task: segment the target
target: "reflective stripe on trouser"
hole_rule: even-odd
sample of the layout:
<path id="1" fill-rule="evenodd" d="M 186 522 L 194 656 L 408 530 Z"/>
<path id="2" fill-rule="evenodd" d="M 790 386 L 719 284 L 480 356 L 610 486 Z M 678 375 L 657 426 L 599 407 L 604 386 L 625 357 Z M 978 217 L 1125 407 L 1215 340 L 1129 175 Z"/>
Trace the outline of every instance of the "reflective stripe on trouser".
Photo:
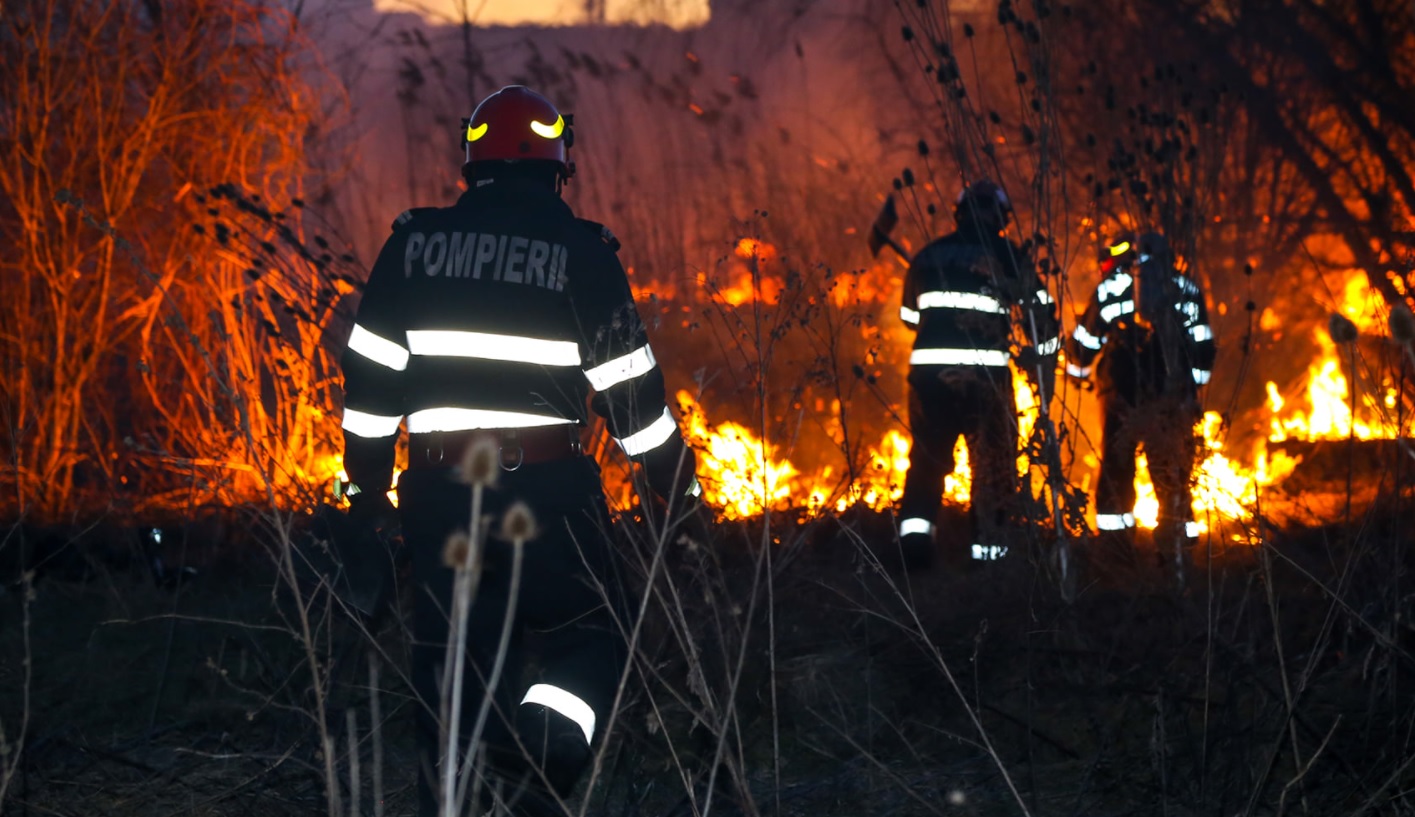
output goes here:
<path id="1" fill-rule="evenodd" d="M 626 615 L 624 598 L 615 581 L 605 532 L 609 529 L 597 468 L 587 457 L 529 465 L 500 475 L 498 489 L 486 492 L 483 511 L 495 517 L 517 498 L 529 502 L 542 533 L 525 547 L 515 618 L 494 703 L 483 734 L 493 772 L 509 780 L 541 780 L 531 767 L 542 766 L 547 779 L 561 797 L 569 794 L 592 755 L 585 735 L 598 729 L 569 698 L 545 694 L 548 687 L 568 691 L 592 713 L 608 713 L 623 666 L 624 648 L 614 622 Z M 417 696 L 419 766 L 436 767 L 441 673 L 448 631 L 452 573 L 442 560 L 448 534 L 465 527 L 470 511 L 470 487 L 456 482 L 450 470 L 415 470 L 404 473 L 399 482 L 399 509 L 405 545 L 413 560 L 413 632 L 412 681 Z M 514 546 L 494 537 L 485 542 L 483 573 L 468 623 L 462 736 L 468 736 L 478 713 L 483 688 L 478 679 L 488 676 L 496 658 L 509 598 Z M 434 793 L 420 774 L 420 817 L 437 816 Z M 609 605 L 593 585 L 597 580 L 608 591 Z M 519 706 L 538 685 L 544 686 L 528 699 L 540 706 Z M 537 667 L 539 677 L 522 679 L 529 666 Z"/>
<path id="2" fill-rule="evenodd" d="M 912 518 L 906 518 L 901 521 L 899 528 L 899 534 L 901 538 L 906 536 L 922 534 L 932 536 L 935 526 L 931 521 L 923 518 L 914 517 Z"/>
<path id="3" fill-rule="evenodd" d="M 540 683 L 530 687 L 521 701 L 521 705 L 539 705 L 555 711 L 575 723 L 583 732 L 587 744 L 592 741 L 597 719 L 596 714 L 591 706 L 581 698 L 568 690 L 551 684 Z"/>
<path id="4" fill-rule="evenodd" d="M 1143 446 L 1151 479 L 1159 504 L 1159 526 L 1186 531 L 1195 530 L 1189 479 L 1196 453 L 1192 418 L 1182 416 L 1179 400 L 1156 398 L 1135 406 L 1118 394 L 1103 397 L 1102 460 L 1096 495 L 1096 525 L 1100 531 L 1124 531 L 1134 526 L 1136 460 L 1139 449 Z"/>
<path id="5" fill-rule="evenodd" d="M 945 478 L 954 468 L 953 448 L 961 435 L 967 439 L 974 478 L 969 512 L 974 542 L 1003 545 L 1016 487 L 1017 432 L 1014 417 L 1013 389 L 1010 370 L 981 369 L 945 383 L 930 371 L 916 369 L 910 376 L 909 420 L 912 437 L 909 468 L 899 508 L 902 529 L 904 521 L 918 519 L 931 524 L 940 511 Z"/>

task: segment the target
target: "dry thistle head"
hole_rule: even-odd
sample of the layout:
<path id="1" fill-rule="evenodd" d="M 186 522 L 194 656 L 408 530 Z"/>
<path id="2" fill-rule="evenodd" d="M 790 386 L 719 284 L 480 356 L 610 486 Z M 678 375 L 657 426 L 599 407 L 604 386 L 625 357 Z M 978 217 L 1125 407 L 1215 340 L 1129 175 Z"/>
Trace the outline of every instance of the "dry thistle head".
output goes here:
<path id="1" fill-rule="evenodd" d="M 454 570 L 461 570 L 466 568 L 470 562 L 472 551 L 472 542 L 466 531 L 458 530 L 448 536 L 444 546 L 443 559 L 445 565 Z"/>
<path id="2" fill-rule="evenodd" d="M 531 540 L 537 537 L 539 532 L 534 514 L 528 505 L 518 500 L 503 515 L 500 535 L 504 539 L 517 542 L 523 542 Z"/>
<path id="3" fill-rule="evenodd" d="M 1401 303 L 1394 306 L 1391 311 L 1388 321 L 1390 331 L 1393 338 L 1403 345 L 1410 345 L 1415 339 L 1415 316 L 1407 305 Z"/>
<path id="4" fill-rule="evenodd" d="M 463 482 L 476 486 L 494 487 L 500 474 L 500 452 L 495 440 L 488 436 L 478 436 L 467 449 L 459 466 L 459 474 Z"/>
<path id="5" fill-rule="evenodd" d="M 1329 318 L 1328 329 L 1331 337 L 1337 344 L 1345 344 L 1353 342 L 1357 339 L 1359 333 L 1355 324 L 1343 315 L 1333 312 Z"/>

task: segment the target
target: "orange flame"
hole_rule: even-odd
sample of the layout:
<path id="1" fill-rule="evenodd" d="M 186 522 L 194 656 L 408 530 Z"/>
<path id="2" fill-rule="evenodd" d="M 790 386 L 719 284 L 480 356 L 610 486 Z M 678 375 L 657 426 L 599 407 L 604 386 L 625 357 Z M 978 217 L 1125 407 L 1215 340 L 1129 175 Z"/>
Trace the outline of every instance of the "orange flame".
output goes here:
<path id="1" fill-rule="evenodd" d="M 1292 439 L 1310 441 L 1355 438 L 1360 440 L 1395 439 L 1402 436 L 1402 428 L 1389 416 L 1399 399 L 1398 390 L 1389 382 L 1366 385 L 1358 382 L 1355 397 L 1342 366 L 1356 368 L 1357 358 L 1347 350 L 1340 349 L 1324 330 L 1316 330 L 1315 338 L 1321 350 L 1319 357 L 1308 367 L 1305 388 L 1306 410 L 1288 409 L 1289 398 L 1284 398 L 1275 382 L 1266 383 L 1270 420 L 1269 440 L 1276 442 Z M 1365 275 L 1356 271 L 1347 279 L 1337 311 L 1352 321 L 1363 334 L 1384 334 L 1385 314 L 1379 295 L 1371 291 Z"/>

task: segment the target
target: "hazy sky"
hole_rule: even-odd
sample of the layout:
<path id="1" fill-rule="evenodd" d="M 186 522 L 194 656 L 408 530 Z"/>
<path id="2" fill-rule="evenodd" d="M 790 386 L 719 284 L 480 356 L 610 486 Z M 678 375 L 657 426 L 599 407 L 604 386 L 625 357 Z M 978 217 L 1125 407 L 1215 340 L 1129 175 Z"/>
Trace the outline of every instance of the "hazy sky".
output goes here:
<path id="1" fill-rule="evenodd" d="M 465 13 L 482 25 L 574 25 L 590 22 L 589 5 L 601 7 L 604 22 L 615 24 L 633 23 L 637 24 L 660 23 L 676 27 L 689 27 L 704 24 L 709 16 L 709 0 L 574 0 L 374 0 L 375 9 L 382 12 L 416 12 L 431 22 L 460 23 Z"/>

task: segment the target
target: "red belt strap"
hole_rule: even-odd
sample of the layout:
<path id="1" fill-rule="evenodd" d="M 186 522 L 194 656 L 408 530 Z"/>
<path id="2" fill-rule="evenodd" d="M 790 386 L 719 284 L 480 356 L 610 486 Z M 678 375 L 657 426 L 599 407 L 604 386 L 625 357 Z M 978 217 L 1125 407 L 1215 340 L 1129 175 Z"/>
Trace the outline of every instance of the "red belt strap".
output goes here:
<path id="1" fill-rule="evenodd" d="M 580 425 L 575 424 L 564 424 L 554 426 L 512 429 L 483 429 L 449 432 L 432 432 L 409 435 L 409 469 L 457 467 L 461 464 L 469 448 L 479 439 L 488 438 L 495 443 L 500 453 L 500 465 L 506 470 L 515 470 L 521 466 L 573 458 L 583 454 Z"/>

